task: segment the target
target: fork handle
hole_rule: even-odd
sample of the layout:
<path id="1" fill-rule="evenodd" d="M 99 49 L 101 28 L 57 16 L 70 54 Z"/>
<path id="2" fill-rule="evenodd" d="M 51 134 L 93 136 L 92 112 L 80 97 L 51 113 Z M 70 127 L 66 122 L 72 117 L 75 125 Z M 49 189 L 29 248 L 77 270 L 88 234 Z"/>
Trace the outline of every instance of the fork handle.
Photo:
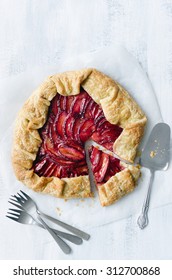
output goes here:
<path id="1" fill-rule="evenodd" d="M 57 235 L 56 234 L 43 220 L 40 216 L 39 213 L 37 217 L 38 219 L 44 227 L 51 235 L 62 250 L 65 254 L 69 254 L 71 252 L 71 248 Z"/>
<path id="2" fill-rule="evenodd" d="M 143 205 L 141 214 L 138 219 L 137 223 L 141 229 L 144 229 L 148 224 L 148 213 L 150 198 L 151 191 L 154 177 L 154 170 L 150 170 L 151 174 L 151 176 L 148 189 L 147 193 L 146 198 Z"/>
<path id="3" fill-rule="evenodd" d="M 70 225 L 63 222 L 48 215 L 41 212 L 40 211 L 39 209 L 39 213 L 42 217 L 46 217 L 44 218 L 48 219 L 58 225 L 64 228 L 69 231 L 85 240 L 88 240 L 90 237 L 90 235 Z"/>
<path id="4" fill-rule="evenodd" d="M 83 243 L 83 240 L 79 237 L 75 235 L 60 231 L 56 229 L 52 228 L 51 228 L 57 235 L 77 245 L 79 245 Z M 45 229 L 43 225 L 39 223 L 38 225 L 37 223 L 34 225 L 37 225 L 42 228 Z"/>
<path id="5" fill-rule="evenodd" d="M 75 235 L 70 234 L 65 232 L 60 231 L 53 228 L 52 230 L 59 236 L 77 245 L 79 245 L 83 243 L 83 240 L 79 237 Z"/>

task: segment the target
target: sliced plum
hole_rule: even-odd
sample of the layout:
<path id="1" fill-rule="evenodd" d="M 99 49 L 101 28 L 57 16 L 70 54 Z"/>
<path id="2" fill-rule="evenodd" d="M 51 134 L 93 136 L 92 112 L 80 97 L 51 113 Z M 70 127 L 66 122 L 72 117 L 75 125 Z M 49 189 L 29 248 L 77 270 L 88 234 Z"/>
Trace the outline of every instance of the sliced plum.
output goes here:
<path id="1" fill-rule="evenodd" d="M 82 166 L 76 168 L 76 173 L 79 175 L 83 175 L 81 176 L 86 175 L 88 174 L 88 168 L 86 164 Z"/>
<path id="2" fill-rule="evenodd" d="M 76 118 L 73 126 L 73 139 L 75 139 L 75 140 L 80 142 L 80 130 L 82 125 L 84 124 L 85 120 L 81 118 Z"/>
<path id="3" fill-rule="evenodd" d="M 88 170 L 85 157 L 84 144 L 87 140 L 91 139 L 108 149 L 113 150 L 113 144 L 123 130 L 116 125 L 113 125 L 108 122 L 105 117 L 101 106 L 97 104 L 85 90 L 81 88 L 80 94 L 71 96 L 63 96 L 57 93 L 51 102 L 46 123 L 39 131 L 42 142 L 38 152 L 37 157 L 33 164 L 34 171 L 40 176 L 45 176 L 49 177 L 54 176 L 61 178 L 68 177 L 74 177 L 88 174 Z M 96 180 L 100 183 L 105 181 L 112 176 L 115 172 L 119 172 L 120 168 L 114 160 L 111 160 L 111 157 L 94 148 L 91 153 L 91 158 L 93 171 L 95 174 Z"/>
<path id="4" fill-rule="evenodd" d="M 60 136 L 62 138 L 64 137 L 65 129 L 65 125 L 67 118 L 67 113 L 64 111 L 62 112 L 58 115 L 57 116 L 57 117 L 54 124 L 55 124 L 56 130 L 57 132 Z"/>
<path id="5" fill-rule="evenodd" d="M 76 98 L 76 96 L 68 96 L 70 97 L 66 97 L 66 112 L 68 113 L 72 113 L 73 106 L 75 102 Z"/>
<path id="6" fill-rule="evenodd" d="M 68 117 L 65 124 L 65 134 L 67 138 L 72 139 L 73 139 L 73 127 L 75 122 L 75 118 L 71 115 L 68 115 Z"/>
<path id="7" fill-rule="evenodd" d="M 52 143 L 57 144 L 59 142 L 60 138 L 61 137 L 57 134 L 56 129 L 54 125 L 55 124 L 50 124 L 49 127 L 49 139 L 50 139 Z"/>
<path id="8" fill-rule="evenodd" d="M 98 184 L 101 184 L 106 182 L 113 176 L 117 173 L 124 169 L 120 164 L 120 160 L 117 158 L 105 153 L 97 148 L 92 146 L 89 150 L 89 152 L 90 160 L 91 164 L 95 179 Z"/>
<path id="9" fill-rule="evenodd" d="M 98 149 L 94 147 L 92 147 L 92 149 L 90 151 L 90 158 L 92 165 L 92 171 L 95 172 L 99 170 L 99 165 L 101 157 L 101 151 Z"/>
<path id="10" fill-rule="evenodd" d="M 52 162 L 50 162 L 48 166 L 44 172 L 43 174 L 45 177 L 49 177 L 53 176 L 54 172 L 56 168 L 56 165 Z"/>
<path id="11" fill-rule="evenodd" d="M 109 164 L 109 155 L 106 154 L 102 152 L 99 166 L 99 170 L 96 172 L 95 173 L 95 178 L 98 183 L 104 182 L 103 181 L 108 168 Z"/>
<path id="12" fill-rule="evenodd" d="M 66 111 L 67 104 L 67 100 L 66 96 L 60 96 L 59 103 L 60 103 L 60 107 L 61 111 Z"/>
<path id="13" fill-rule="evenodd" d="M 60 109 L 59 103 L 60 105 L 59 100 L 59 96 L 61 95 L 58 94 L 54 97 L 53 102 L 51 102 L 51 105 L 50 109 L 51 107 L 51 112 L 56 116 L 58 113 Z"/>
<path id="14" fill-rule="evenodd" d="M 85 120 L 83 124 L 80 128 L 79 134 L 80 138 L 80 139 L 82 142 L 86 142 L 91 136 L 95 129 L 94 120 L 92 119 L 88 119 L 86 120 Z"/>
<path id="15" fill-rule="evenodd" d="M 79 161 L 83 159 L 84 157 L 84 153 L 83 153 L 72 147 L 65 146 L 61 146 L 60 148 L 59 146 L 59 150 L 62 155 L 68 159 L 70 159 L 74 161 Z"/>
<path id="16" fill-rule="evenodd" d="M 91 99 L 85 110 L 84 115 L 86 119 L 93 118 L 92 113 L 92 111 L 95 105 L 95 103 L 93 99 Z"/>
<path id="17" fill-rule="evenodd" d="M 72 112 L 74 116 L 82 115 L 85 103 L 86 103 L 86 98 L 83 97 L 83 94 L 81 94 L 81 96 L 80 94 L 78 98 L 76 98 L 76 99 L 72 109 Z"/>

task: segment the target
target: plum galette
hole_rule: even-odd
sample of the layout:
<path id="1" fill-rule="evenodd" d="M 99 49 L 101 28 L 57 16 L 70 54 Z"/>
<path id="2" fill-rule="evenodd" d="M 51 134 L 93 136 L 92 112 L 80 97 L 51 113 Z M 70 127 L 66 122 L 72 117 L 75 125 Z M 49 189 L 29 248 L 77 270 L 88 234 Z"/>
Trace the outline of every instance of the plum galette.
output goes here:
<path id="1" fill-rule="evenodd" d="M 134 189 L 140 174 L 139 168 L 133 165 L 124 163 L 122 160 L 133 163 L 137 149 L 144 131 L 144 127 L 146 123 L 146 116 L 135 102 L 122 86 L 105 75 L 95 69 L 84 69 L 79 71 L 71 71 L 51 76 L 36 90 L 24 104 L 17 117 L 14 132 L 14 141 L 12 153 L 12 160 L 15 173 L 18 179 L 35 191 L 51 194 L 60 198 L 80 198 L 93 196 L 92 190 L 90 184 L 86 159 L 85 144 L 88 140 L 92 140 L 103 147 L 107 150 L 115 153 L 121 160 L 93 146 L 89 148 L 89 153 L 90 161 L 102 206 L 110 205 L 121 197 Z"/>

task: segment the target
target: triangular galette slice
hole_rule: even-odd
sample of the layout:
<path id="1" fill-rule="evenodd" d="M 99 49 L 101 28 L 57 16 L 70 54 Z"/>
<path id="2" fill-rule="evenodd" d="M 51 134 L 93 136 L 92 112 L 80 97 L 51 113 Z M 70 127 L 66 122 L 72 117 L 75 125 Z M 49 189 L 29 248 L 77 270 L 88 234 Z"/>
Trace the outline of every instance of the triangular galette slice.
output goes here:
<path id="1" fill-rule="evenodd" d="M 133 191 L 136 186 L 137 181 L 140 175 L 140 170 L 138 166 L 135 166 L 122 162 L 117 158 L 107 153 L 106 153 L 94 146 L 89 147 L 89 154 L 91 165 L 91 167 L 95 181 L 96 186 L 99 194 L 100 201 L 102 206 L 106 206 L 110 205 L 118 200 L 125 195 Z"/>

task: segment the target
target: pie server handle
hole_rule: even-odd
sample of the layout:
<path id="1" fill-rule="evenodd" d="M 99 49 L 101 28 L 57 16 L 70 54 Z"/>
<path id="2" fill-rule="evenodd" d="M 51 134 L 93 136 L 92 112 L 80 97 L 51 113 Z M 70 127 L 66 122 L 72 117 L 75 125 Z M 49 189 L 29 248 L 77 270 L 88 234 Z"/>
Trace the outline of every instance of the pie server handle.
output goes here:
<path id="1" fill-rule="evenodd" d="M 137 222 L 137 223 L 140 228 L 140 229 L 144 229 L 148 224 L 148 213 L 150 198 L 151 191 L 154 178 L 154 170 L 150 170 L 151 172 L 151 176 L 148 189 L 147 192 L 146 198 L 143 205 L 141 214 L 138 219 Z"/>
<path id="2" fill-rule="evenodd" d="M 88 240 L 90 237 L 90 235 L 72 226 L 61 221 L 39 211 L 40 215 L 45 218 L 62 227 L 78 236 L 85 240 Z"/>

